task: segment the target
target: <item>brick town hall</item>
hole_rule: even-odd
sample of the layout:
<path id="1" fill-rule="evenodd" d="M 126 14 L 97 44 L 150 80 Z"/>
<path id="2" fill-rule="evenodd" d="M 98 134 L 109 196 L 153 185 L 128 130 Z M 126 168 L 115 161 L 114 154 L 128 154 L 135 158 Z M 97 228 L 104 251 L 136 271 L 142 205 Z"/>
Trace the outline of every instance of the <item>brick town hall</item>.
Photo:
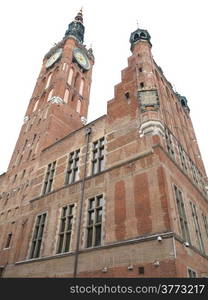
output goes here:
<path id="1" fill-rule="evenodd" d="M 88 124 L 86 123 L 88 110 L 92 71 L 94 62 L 93 52 L 83 44 L 85 28 L 83 24 L 82 10 L 68 26 L 63 39 L 44 56 L 42 67 L 26 112 L 24 120 L 7 172 L 0 175 L 0 277 L 208 277 L 208 199 L 206 175 L 190 116 L 186 98 L 175 92 L 154 60 L 151 51 L 150 35 L 147 30 L 139 28 L 130 34 L 130 41 L 132 54 L 128 59 L 128 65 L 121 73 L 121 82 L 116 85 L 114 98 L 107 103 L 107 114 Z"/>

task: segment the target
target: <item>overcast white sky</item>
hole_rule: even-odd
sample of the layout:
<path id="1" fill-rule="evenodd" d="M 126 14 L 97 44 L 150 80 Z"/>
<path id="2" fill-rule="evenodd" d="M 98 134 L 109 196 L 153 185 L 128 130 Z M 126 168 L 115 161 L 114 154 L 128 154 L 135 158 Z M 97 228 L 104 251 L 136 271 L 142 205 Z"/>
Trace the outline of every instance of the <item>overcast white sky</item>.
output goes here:
<path id="1" fill-rule="evenodd" d="M 167 79 L 173 84 L 178 92 L 187 97 L 193 123 L 205 166 L 208 171 L 208 78 L 207 74 L 208 66 L 208 17 L 208 0 L 130 0 L 126 1 L 116 0 L 78 0 L 74 1 L 64 0 L 55 1 L 51 0 L 37 1 L 19 0 L 8 0 L 1 2 L 0 18 L 1 38 L 0 56 L 1 60 L 0 77 L 1 86 L 0 103 L 0 174 L 6 171 L 11 156 L 22 125 L 25 112 L 41 67 L 43 56 L 55 43 L 61 40 L 69 24 L 74 18 L 80 7 L 84 6 L 85 43 L 88 47 L 92 43 L 96 61 L 93 73 L 93 80 L 91 92 L 89 115 L 88 122 L 106 113 L 107 101 L 113 98 L 114 92 L 114 85 L 121 81 L 121 70 L 127 66 L 127 58 L 131 55 L 129 40 L 130 33 L 137 29 L 137 19 L 141 28 L 148 30 L 152 38 L 152 52 L 157 64 L 161 66 Z"/>

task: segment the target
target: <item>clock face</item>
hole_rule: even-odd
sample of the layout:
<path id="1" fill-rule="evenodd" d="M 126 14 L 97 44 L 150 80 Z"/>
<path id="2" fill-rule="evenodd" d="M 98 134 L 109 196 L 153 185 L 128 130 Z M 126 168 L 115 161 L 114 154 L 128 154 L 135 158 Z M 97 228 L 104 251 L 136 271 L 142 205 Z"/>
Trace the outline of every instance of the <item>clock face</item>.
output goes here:
<path id="1" fill-rule="evenodd" d="M 87 56 L 82 50 L 78 48 L 74 48 L 73 54 L 75 59 L 80 66 L 85 70 L 86 70 L 86 71 L 90 69 L 90 64 Z"/>
<path id="2" fill-rule="evenodd" d="M 47 67 L 45 68 L 48 68 L 52 66 L 60 57 L 62 53 L 62 48 L 58 48 L 60 49 L 57 49 L 55 53 L 52 55 L 51 56 L 47 61 L 45 66 Z"/>

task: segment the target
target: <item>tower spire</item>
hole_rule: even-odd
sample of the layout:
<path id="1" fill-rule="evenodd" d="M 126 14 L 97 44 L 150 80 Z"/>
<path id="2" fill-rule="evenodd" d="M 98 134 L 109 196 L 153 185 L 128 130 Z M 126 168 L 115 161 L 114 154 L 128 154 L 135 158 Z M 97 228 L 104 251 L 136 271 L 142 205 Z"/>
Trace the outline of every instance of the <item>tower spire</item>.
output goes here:
<path id="1" fill-rule="evenodd" d="M 84 40 L 84 33 L 85 29 L 83 23 L 83 8 L 81 8 L 79 12 L 77 14 L 73 21 L 68 25 L 68 28 L 66 32 L 65 33 L 65 37 L 74 37 L 78 42 L 82 44 Z"/>
<path id="2" fill-rule="evenodd" d="M 79 12 L 78 12 L 75 18 L 75 21 L 80 22 L 83 24 L 83 8 L 82 6 Z"/>

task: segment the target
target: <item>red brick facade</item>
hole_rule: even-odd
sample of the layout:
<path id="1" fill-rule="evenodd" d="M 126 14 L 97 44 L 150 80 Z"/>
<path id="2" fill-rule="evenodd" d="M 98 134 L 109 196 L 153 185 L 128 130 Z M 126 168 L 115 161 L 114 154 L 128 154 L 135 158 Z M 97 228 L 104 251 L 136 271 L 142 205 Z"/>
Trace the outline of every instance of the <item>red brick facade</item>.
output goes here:
<path id="1" fill-rule="evenodd" d="M 23 125 L 7 171 L 0 176 L 0 264 L 2 277 L 188 277 L 188 268 L 196 272 L 197 277 L 208 277 L 208 202 L 206 175 L 191 121 L 186 100 L 174 92 L 171 85 L 153 59 L 149 39 L 141 38 L 132 45 L 132 54 L 128 61 L 128 66 L 122 72 L 122 80 L 115 88 L 115 97 L 108 102 L 107 114 L 86 125 L 84 120 L 87 116 L 92 70 L 94 59 L 91 51 L 86 49 L 74 36 L 68 36 L 52 49 L 44 59 L 40 74 L 27 110 L 25 121 Z M 70 241 L 66 251 L 59 253 L 59 248 L 62 235 L 60 223 L 63 218 L 63 208 L 73 204 L 73 212 L 69 227 Z M 87 55 L 90 65 L 90 70 L 84 70 L 73 58 L 73 48 L 79 48 Z M 46 68 L 47 59 L 61 47 L 63 55 L 50 68 Z M 42 232 L 39 237 L 40 247 L 34 235 L 39 225 L 37 216 L 46 214 Z M 39 255 L 31 257 L 32 247 L 37 247 Z M 185 239 L 186 223 L 188 227 L 189 240 Z M 69 235 L 65 232 L 64 244 Z M 175 192 L 176 188 L 180 191 L 178 197 Z M 66 173 L 70 179 L 66 183 Z M 194 218 L 192 203 L 195 208 Z M 103 203 L 98 202 L 101 196 Z"/>

